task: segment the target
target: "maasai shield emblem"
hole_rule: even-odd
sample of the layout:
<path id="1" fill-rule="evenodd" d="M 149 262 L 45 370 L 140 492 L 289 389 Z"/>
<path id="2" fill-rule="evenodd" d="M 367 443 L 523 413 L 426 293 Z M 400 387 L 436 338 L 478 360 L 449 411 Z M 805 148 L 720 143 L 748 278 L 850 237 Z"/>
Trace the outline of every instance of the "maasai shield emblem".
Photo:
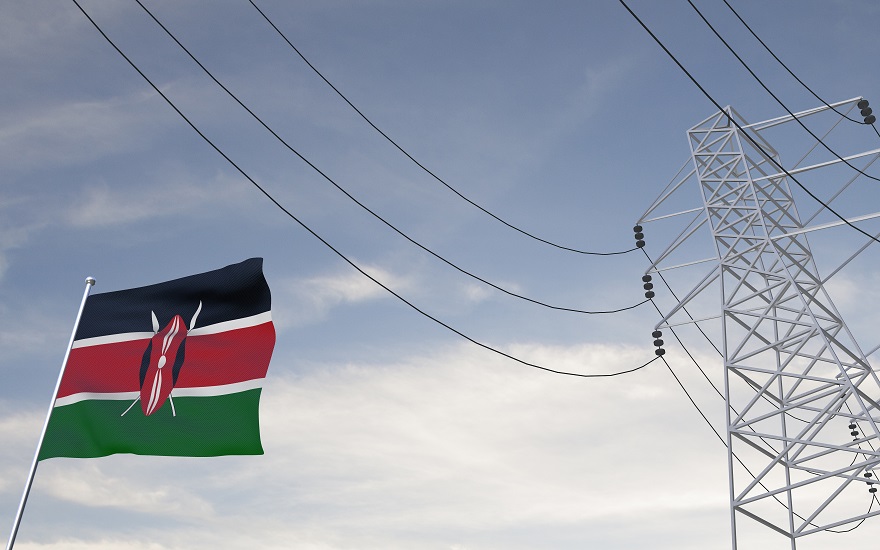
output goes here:
<path id="1" fill-rule="evenodd" d="M 143 355 L 139 374 L 140 388 L 139 398 L 144 415 L 149 416 L 157 410 L 171 397 L 171 393 L 177 381 L 185 360 L 186 339 L 188 331 L 194 329 L 202 305 L 201 301 L 188 327 L 180 315 L 175 315 L 163 329 L 159 331 L 159 322 L 154 311 L 151 315 L 154 335 L 150 340 Z M 176 416 L 172 398 L 171 400 L 172 414 Z"/>

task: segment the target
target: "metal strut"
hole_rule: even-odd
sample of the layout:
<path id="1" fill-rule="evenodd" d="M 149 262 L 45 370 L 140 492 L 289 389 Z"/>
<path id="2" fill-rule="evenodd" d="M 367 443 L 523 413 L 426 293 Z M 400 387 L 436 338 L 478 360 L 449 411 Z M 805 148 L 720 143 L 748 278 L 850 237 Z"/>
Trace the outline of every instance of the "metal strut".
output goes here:
<path id="1" fill-rule="evenodd" d="M 724 370 L 731 526 L 734 550 L 742 521 L 783 536 L 780 547 L 795 549 L 799 538 L 880 514 L 868 506 L 873 498 L 874 469 L 880 462 L 880 380 L 828 294 L 815 263 L 806 233 L 840 225 L 834 223 L 808 228 L 802 223 L 789 182 L 789 175 L 779 169 L 779 155 L 758 131 L 773 121 L 748 125 L 730 106 L 687 131 L 694 171 L 686 178 L 698 187 L 703 212 L 676 236 L 646 272 L 658 272 L 705 263 L 705 251 L 698 261 L 687 261 L 678 254 L 699 227 L 708 227 L 714 247 L 714 267 L 702 269 L 692 290 L 668 309 L 657 329 L 716 319 L 718 311 L 695 322 L 685 307 L 713 288 L 721 297 L 720 338 Z M 695 212 L 692 208 L 661 216 L 660 204 L 687 187 L 681 181 L 655 201 L 639 223 L 673 219 L 677 214 Z M 813 164 L 799 172 L 822 168 Z M 875 150 L 860 156 L 878 157 Z M 846 505 L 846 500 L 862 503 L 857 506 Z M 804 111 L 811 116 L 822 109 Z M 870 220 L 876 213 L 858 217 Z"/>

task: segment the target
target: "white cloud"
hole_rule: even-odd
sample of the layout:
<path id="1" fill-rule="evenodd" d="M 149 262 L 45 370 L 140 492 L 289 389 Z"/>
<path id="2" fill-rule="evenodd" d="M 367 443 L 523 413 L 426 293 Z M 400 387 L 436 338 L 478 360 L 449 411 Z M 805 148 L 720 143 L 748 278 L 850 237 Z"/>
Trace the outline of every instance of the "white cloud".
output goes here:
<path id="1" fill-rule="evenodd" d="M 196 215 L 219 203 L 228 202 L 245 193 L 247 189 L 241 182 L 219 175 L 209 182 L 198 182 L 185 174 L 174 174 L 161 178 L 162 184 L 151 183 L 145 186 L 119 185 L 100 183 L 88 186 L 80 199 L 70 206 L 67 212 L 67 222 L 76 227 L 98 227 L 130 223 L 176 215 L 182 212 L 191 212 Z"/>
<path id="2" fill-rule="evenodd" d="M 372 301 L 388 296 L 387 291 L 360 273 L 345 266 L 344 270 L 333 274 L 277 282 L 273 283 L 274 294 L 278 302 L 287 304 L 274 307 L 276 325 L 280 328 L 306 325 L 323 319 L 331 309 L 346 304 L 357 304 Z M 377 266 L 358 264 L 365 272 L 393 290 L 403 292 L 413 287 L 413 282 L 407 278 L 392 273 L 388 270 Z"/>
<path id="3" fill-rule="evenodd" d="M 24 247 L 30 240 L 34 234 L 39 232 L 46 224 L 45 222 L 37 221 L 29 217 L 21 216 L 21 209 L 27 208 L 27 201 L 19 198 L 10 198 L 4 193 L 0 200 L 0 239 L 0 282 L 9 266 L 8 252 Z"/>
<path id="4" fill-rule="evenodd" d="M 26 541 L 16 543 L 15 548 L 22 550 L 162 550 L 170 547 L 161 544 L 150 542 L 144 542 L 110 538 L 99 540 L 80 540 L 69 538 L 64 538 L 52 542 L 42 543 Z"/>
<path id="5" fill-rule="evenodd" d="M 0 494 L 4 493 L 19 496 L 23 488 L 27 473 L 27 469 L 34 454 L 42 422 L 45 417 L 45 412 L 41 415 L 35 411 L 25 412 L 14 412 L 10 414 L 5 409 L 0 419 L 0 440 L 3 444 L 0 448 Z"/>
<path id="6" fill-rule="evenodd" d="M 4 11 L 4 16 L 0 26 L 0 55 L 7 58 L 32 63 L 36 50 L 42 54 L 44 50 L 58 47 L 53 42 L 61 37 L 67 38 L 72 30 L 82 25 L 83 19 L 78 10 L 58 9 L 40 9 L 40 6 L 34 7 L 32 3 L 25 4 L 9 4 Z"/>
<path id="7" fill-rule="evenodd" d="M 119 456 L 91 461 L 49 461 L 40 470 L 39 493 L 83 507 L 100 506 L 154 516 L 186 519 L 161 530 L 135 527 L 123 534 L 109 526 L 96 540 L 81 532 L 74 538 L 51 539 L 63 530 L 21 543 L 21 547 L 44 550 L 116 547 L 125 550 L 235 548 L 373 549 L 534 548 L 536 539 L 551 547 L 590 547 L 616 537 L 622 549 L 632 540 L 618 530 L 631 523 L 654 524 L 664 533 L 653 548 L 686 548 L 681 535 L 697 517 L 712 539 L 727 525 L 726 473 L 723 447 L 713 444 L 666 374 L 658 368 L 614 379 L 583 380 L 536 371 L 463 344 L 387 365 L 362 364 L 332 365 L 298 376 L 270 377 L 264 390 L 261 414 L 265 456 L 200 459 Z M 613 346 L 565 346 L 519 345 L 514 352 L 556 368 L 576 368 L 591 372 L 622 370 L 644 360 L 644 350 Z M 564 532 L 576 533 L 577 543 L 564 542 Z M 693 433 L 669 425 L 693 425 Z"/>
<path id="8" fill-rule="evenodd" d="M 13 446 L 22 444 L 26 441 L 36 441 L 36 433 L 44 416 L 34 411 L 10 413 L 4 410 L 5 415 L 0 418 L 0 440 L 4 441 L 3 449 L 6 450 Z"/>
<path id="9" fill-rule="evenodd" d="M 470 301 L 476 303 L 482 302 L 490 297 L 492 293 L 490 289 L 484 285 L 468 284 L 464 286 L 464 296 Z"/>
<path id="10" fill-rule="evenodd" d="M 685 410 L 667 380 L 650 371 L 621 380 L 584 380 L 543 373 L 464 347 L 390 366 L 350 365 L 296 379 L 277 380 L 264 391 L 263 430 L 268 459 L 280 473 L 292 457 L 299 497 L 319 508 L 332 505 L 336 513 L 328 520 L 339 529 L 367 528 L 400 529 L 499 530 L 517 524 L 564 525 L 648 514 L 659 506 L 667 512 L 726 508 L 722 469 L 671 461 L 660 450 L 682 444 L 681 433 L 664 436 L 661 427 Z M 644 351 L 600 346 L 565 348 L 520 345 L 515 352 L 559 369 L 578 368 L 583 371 L 615 371 L 644 361 Z M 650 480 L 651 492 L 639 492 L 644 468 L 668 472 Z M 681 478 L 703 474 L 716 483 L 682 483 Z M 709 454 L 723 464 L 723 449 Z"/>
<path id="11" fill-rule="evenodd" d="M 575 89 L 566 100 L 569 108 L 558 114 L 551 129 L 551 136 L 558 139 L 583 126 L 584 122 L 590 118 L 607 105 L 608 96 L 621 89 L 627 78 L 637 70 L 636 60 L 632 57 L 619 57 L 607 61 L 603 65 L 585 68 L 580 87 Z"/>
<path id="12" fill-rule="evenodd" d="M 115 477 L 102 470 L 95 461 L 77 461 L 70 463 L 59 462 L 41 469 L 39 487 L 45 492 L 57 499 L 88 507 L 109 507 L 147 513 L 173 516 L 177 518 L 206 517 L 211 515 L 213 507 L 210 503 L 175 484 L 164 482 L 133 482 L 132 472 L 127 472 L 129 478 Z"/>
<path id="13" fill-rule="evenodd" d="M 45 168 L 49 164 L 57 166 L 86 163 L 133 147 L 144 142 L 147 128 L 151 128 L 157 118 L 150 113 L 155 108 L 151 101 L 156 95 L 144 92 L 125 97 L 101 101 L 70 101 L 49 105 L 40 105 L 38 109 L 17 111 L 0 121 L 0 164 L 22 170 L 37 167 Z"/>
<path id="14" fill-rule="evenodd" d="M 41 467 L 37 489 L 41 498 L 71 503 L 64 510 L 99 506 L 157 517 L 185 518 L 160 531 L 140 526 L 122 533 L 108 526 L 96 540 L 86 532 L 56 540 L 76 518 L 58 518 L 58 530 L 20 545 L 37 549 L 119 548 L 124 549 L 303 548 L 312 550 L 435 548 L 533 548 L 537 539 L 551 547 L 635 548 L 639 541 L 624 526 L 638 524 L 654 533 L 653 548 L 703 548 L 725 531 L 728 519 L 725 451 L 685 400 L 660 361 L 636 373 L 608 379 L 585 380 L 536 371 L 468 345 L 459 345 L 386 364 L 329 364 L 300 375 L 270 375 L 263 393 L 261 412 L 265 456 L 210 459 L 119 456 L 91 461 L 49 461 Z M 555 369 L 597 373 L 623 370 L 645 362 L 645 350 L 612 345 L 555 346 L 520 343 L 509 348 L 513 354 Z M 26 437 L 29 418 L 0 423 L 0 436 Z M 669 356 L 683 378 L 689 376 L 672 351 Z M 716 397 L 709 415 L 721 416 L 723 405 Z M 364 299 L 372 294 L 353 290 L 344 295 Z"/>

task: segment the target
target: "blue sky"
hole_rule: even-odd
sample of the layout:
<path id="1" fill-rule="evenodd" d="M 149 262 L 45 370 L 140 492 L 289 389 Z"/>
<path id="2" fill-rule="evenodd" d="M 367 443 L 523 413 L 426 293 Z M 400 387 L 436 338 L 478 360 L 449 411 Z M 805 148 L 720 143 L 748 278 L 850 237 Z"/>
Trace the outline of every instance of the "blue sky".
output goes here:
<path id="1" fill-rule="evenodd" d="M 660 364 L 617 379 L 579 379 L 540 372 L 479 348 L 419 314 L 358 273 L 274 206 L 200 138 L 103 39 L 73 3 L 37 1 L 5 4 L 0 22 L 0 175 L 0 512 L 11 523 L 87 275 L 97 278 L 95 293 L 145 285 L 262 256 L 271 290 L 278 339 L 261 407 L 265 456 L 206 459 L 121 456 L 85 461 L 54 459 L 41 464 L 16 549 L 301 548 L 307 549 L 728 548 L 726 452 Z M 605 252 L 631 248 L 633 224 L 689 156 L 685 131 L 715 110 L 617 2 L 284 2 L 261 0 L 257 3 L 323 74 L 416 159 L 472 200 L 520 228 L 565 246 Z M 643 255 L 596 257 L 568 253 L 523 237 L 460 199 L 414 165 L 357 116 L 274 32 L 246 0 L 177 3 L 151 0 L 143 3 L 226 85 L 290 144 L 342 187 L 415 240 L 462 268 L 509 290 L 558 306 L 591 310 L 627 307 L 642 300 Z M 549 368 L 586 373 L 614 372 L 642 364 L 653 356 L 650 333 L 658 316 L 646 305 L 617 315 L 591 316 L 555 311 L 511 298 L 445 265 L 371 217 L 275 140 L 203 74 L 135 2 L 82 1 L 83 7 L 134 62 L 212 141 L 298 218 L 362 268 L 425 311 L 486 345 Z M 875 96 L 878 87 L 874 2 L 734 3 L 780 57 L 828 101 Z M 699 21 L 685 1 L 629 3 L 716 98 L 754 122 L 785 114 Z M 760 48 L 719 0 L 697 3 L 780 98 L 795 111 L 819 104 Z M 870 337 L 878 265 L 870 249 L 855 273 L 837 283 L 844 311 Z M 670 362 L 716 427 L 723 423 L 723 405 L 675 346 L 669 346 Z M 880 139 L 860 127 L 838 145 L 848 154 L 876 147 Z M 779 136 L 795 156 L 808 140 L 795 131 Z M 721 361 L 695 345 L 700 362 L 720 377 Z M 849 216 L 876 210 L 852 200 L 842 207 Z M 648 252 L 659 252 L 664 237 L 647 233 Z M 877 535 L 877 521 L 854 532 L 853 537 Z M 850 237 L 839 231 L 824 249 Z"/>

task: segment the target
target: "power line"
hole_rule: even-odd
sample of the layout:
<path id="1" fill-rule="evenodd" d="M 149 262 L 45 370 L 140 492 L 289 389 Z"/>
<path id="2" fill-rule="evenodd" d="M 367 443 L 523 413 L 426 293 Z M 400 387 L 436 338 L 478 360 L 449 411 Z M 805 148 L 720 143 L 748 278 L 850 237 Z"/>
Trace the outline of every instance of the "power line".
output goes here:
<path id="1" fill-rule="evenodd" d="M 662 359 L 687 398 L 725 447 L 729 448 L 728 443 L 724 440 L 692 397 L 676 374 L 672 370 L 666 359 Z M 670 326 L 670 331 L 678 343 L 715 391 L 735 414 L 739 415 L 735 408 L 730 405 L 696 360 L 694 356 L 687 348 L 674 330 Z M 731 449 L 731 455 L 759 485 L 769 492 L 769 490 Z M 863 518 L 854 526 L 848 529 L 838 530 L 828 528 L 823 530 L 831 533 L 840 534 L 850 532 L 861 526 L 867 518 Z M 695 321 L 694 323 L 713 348 L 721 355 L 720 351 Z M 774 494 L 772 498 L 788 511 L 789 507 Z M 660 276 L 669 291 L 675 296 L 674 292 L 665 278 Z M 872 495 L 872 499 L 866 514 L 870 512 L 877 497 Z M 808 422 L 789 413 L 785 413 L 790 417 L 805 423 Z M 807 521 L 803 516 L 792 510 L 792 514 L 802 520 Z M 652 304 L 662 318 L 662 312 L 652 299 Z M 762 437 L 758 437 L 771 449 L 776 450 Z M 685 307 L 682 308 L 693 321 L 694 319 Z M 653 263 L 647 253 L 642 249 L 649 262 Z M 818 527 L 815 523 L 809 522 L 811 526 Z M 771 401 L 765 395 L 764 400 Z"/>
<path id="2" fill-rule="evenodd" d="M 636 250 L 636 248 L 612 252 L 592 252 L 561 245 L 537 236 L 510 223 L 485 208 L 469 198 L 441 178 L 415 158 L 406 150 L 380 128 L 369 118 L 314 66 L 280 29 L 252 0 L 248 0 L 251 4 L 274 30 L 305 63 L 347 104 L 370 126 L 424 172 L 465 201 L 509 228 L 537 241 L 559 249 L 584 255 L 607 256 L 624 254 Z"/>
<path id="3" fill-rule="evenodd" d="M 730 123 L 772 164 L 793 181 L 809 196 L 821 205 L 846 225 L 874 241 L 880 243 L 878 239 L 850 222 L 820 199 L 805 186 L 777 161 L 749 134 L 740 125 L 708 92 L 636 14 L 629 7 L 624 0 L 617 0 L 672 60 L 685 74 L 691 81 L 720 112 L 725 115 Z M 873 179 L 877 179 L 870 176 L 865 176 Z M 860 170 L 855 169 L 863 174 Z"/>
<path id="4" fill-rule="evenodd" d="M 609 310 L 586 310 L 552 305 L 508 290 L 466 270 L 430 249 L 414 239 L 360 201 L 294 148 L 220 81 L 177 38 L 140 0 L 134 0 L 170 38 L 228 95 L 278 141 L 343 194 L 368 213 L 414 245 L 461 273 L 508 295 L 550 309 L 592 315 L 616 313 L 636 308 L 648 301 L 644 300 L 633 305 Z"/>
<path id="5" fill-rule="evenodd" d="M 825 106 L 833 110 L 849 121 L 862 125 L 867 125 L 869 123 L 851 118 L 844 113 L 841 113 L 834 107 L 821 97 L 809 86 L 798 77 L 773 51 L 756 33 L 752 28 L 736 10 L 731 5 L 727 0 L 722 0 L 727 7 L 736 17 L 749 32 L 765 49 L 791 76 Z M 880 131 L 877 130 L 875 124 L 871 123 L 872 128 L 880 135 Z"/>
<path id="6" fill-rule="evenodd" d="M 728 444 L 722 437 L 699 406 L 692 397 L 664 357 L 660 356 L 663 362 L 687 398 L 713 432 L 725 447 L 729 448 Z M 745 464 L 736 453 L 731 450 L 731 455 L 749 475 L 765 490 L 769 492 L 770 490 L 763 482 L 759 481 L 757 477 Z M 837 534 L 846 533 L 851 531 L 861 526 L 866 518 L 864 518 L 853 527 L 845 530 L 824 529 L 824 531 Z M 790 508 L 780 500 L 775 493 L 770 497 L 787 510 Z M 877 497 L 872 495 L 872 499 L 868 509 L 869 514 Z M 807 521 L 803 516 L 791 510 L 791 513 L 803 521 Z M 809 525 L 819 527 L 814 523 L 809 521 Z"/>
<path id="7" fill-rule="evenodd" d="M 686 0 L 702 20 L 748 72 L 773 99 L 814 139 L 835 157 L 849 167 L 867 178 L 880 182 L 880 178 L 872 176 L 864 172 L 852 164 L 832 149 L 820 138 L 814 133 L 781 101 L 757 75 L 720 34 L 691 0 Z"/>
<path id="8" fill-rule="evenodd" d="M 684 344 L 684 343 L 673 328 L 669 326 L 669 330 L 679 344 L 695 365 L 706 380 L 720 398 L 726 401 L 724 395 L 721 391 L 709 377 L 705 371 Z M 682 306 L 682 310 L 693 323 L 693 324 L 719 356 L 723 359 L 723 354 L 719 348 L 707 334 L 686 307 Z M 663 274 L 658 271 L 657 274 L 675 300 L 680 302 L 680 300 Z M 788 416 L 798 421 L 806 423 L 806 421 L 788 412 Z M 653 265 L 653 261 L 643 247 L 643 252 L 649 262 Z M 654 301 L 652 304 L 662 318 L 663 314 Z M 762 398 L 767 402 L 772 404 L 772 402 L 767 396 L 762 394 Z M 731 408 L 735 414 L 739 414 L 732 406 Z"/>
<path id="9" fill-rule="evenodd" d="M 372 276 L 318 234 L 286 208 L 227 155 L 190 120 L 116 44 L 103 30 L 76 0 L 71 0 L 101 35 L 119 54 L 149 85 L 203 140 L 279 209 L 353 268 L 418 313 L 461 337 L 478 346 L 526 366 L 557 374 L 578 377 L 589 378 L 612 377 L 635 372 L 653 363 L 658 356 L 637 367 L 613 373 L 585 374 L 561 371 L 530 363 L 480 342 L 449 325 L 421 309 Z"/>
<path id="10" fill-rule="evenodd" d="M 865 521 L 868 518 L 866 517 L 860 520 L 856 525 L 850 528 L 841 530 L 830 529 L 826 529 L 825 531 L 836 534 L 842 534 L 846 533 L 851 532 L 860 527 Z M 876 496 L 872 496 L 871 502 L 867 511 L 866 514 L 869 514 L 871 511 L 875 502 L 879 502 Z"/>

